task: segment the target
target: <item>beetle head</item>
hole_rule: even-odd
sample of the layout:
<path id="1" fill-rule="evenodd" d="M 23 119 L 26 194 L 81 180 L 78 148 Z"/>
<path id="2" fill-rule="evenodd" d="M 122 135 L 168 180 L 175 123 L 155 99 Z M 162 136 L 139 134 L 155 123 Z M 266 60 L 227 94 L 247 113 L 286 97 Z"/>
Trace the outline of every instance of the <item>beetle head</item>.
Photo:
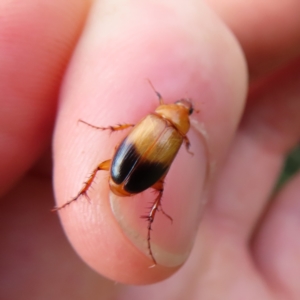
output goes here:
<path id="1" fill-rule="evenodd" d="M 191 99 L 183 99 L 185 98 L 181 99 L 175 102 L 176 105 L 180 105 L 186 108 L 190 116 L 193 113 L 194 109 Z"/>

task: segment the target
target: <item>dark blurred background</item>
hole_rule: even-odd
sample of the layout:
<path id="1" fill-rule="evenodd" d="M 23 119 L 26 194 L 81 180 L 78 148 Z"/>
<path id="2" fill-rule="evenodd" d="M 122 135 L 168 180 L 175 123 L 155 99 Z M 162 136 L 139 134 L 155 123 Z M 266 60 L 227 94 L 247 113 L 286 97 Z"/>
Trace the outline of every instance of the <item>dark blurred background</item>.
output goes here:
<path id="1" fill-rule="evenodd" d="M 292 176 L 300 169 L 300 146 L 299 144 L 296 148 L 291 151 L 287 158 L 285 162 L 285 165 L 280 177 L 277 185 L 277 189 L 278 189 Z"/>

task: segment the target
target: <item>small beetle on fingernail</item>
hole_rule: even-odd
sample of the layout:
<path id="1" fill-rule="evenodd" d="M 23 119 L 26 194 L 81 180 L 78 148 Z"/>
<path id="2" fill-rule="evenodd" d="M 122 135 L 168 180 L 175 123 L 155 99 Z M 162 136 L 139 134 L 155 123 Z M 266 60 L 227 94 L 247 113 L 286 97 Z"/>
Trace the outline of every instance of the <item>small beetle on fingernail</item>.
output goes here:
<path id="1" fill-rule="evenodd" d="M 151 82 L 149 82 L 159 99 L 159 105 L 156 110 L 148 115 L 135 125 L 133 124 L 122 124 L 114 126 L 100 127 L 92 125 L 82 120 L 79 121 L 95 129 L 103 130 L 118 131 L 134 127 L 117 147 L 112 159 L 104 161 L 96 167 L 83 187 L 77 195 L 69 201 L 59 207 L 54 207 L 54 211 L 60 210 L 76 200 L 81 196 L 86 196 L 89 189 L 95 178 L 98 171 L 102 170 L 110 172 L 109 181 L 109 185 L 111 192 L 120 197 L 126 197 L 140 193 L 151 187 L 159 193 L 158 194 L 148 214 L 142 217 L 148 221 L 148 232 L 147 239 L 149 254 L 155 266 L 157 264 L 151 248 L 151 226 L 155 219 L 156 212 L 160 211 L 172 221 L 171 217 L 163 211 L 161 201 L 164 188 L 164 180 L 183 142 L 184 142 L 188 152 L 192 154 L 189 150 L 190 144 L 187 134 L 190 128 L 190 121 L 189 117 L 193 112 L 193 107 L 192 102 L 188 99 L 181 99 L 171 104 L 164 104 L 163 98 L 154 88 Z"/>

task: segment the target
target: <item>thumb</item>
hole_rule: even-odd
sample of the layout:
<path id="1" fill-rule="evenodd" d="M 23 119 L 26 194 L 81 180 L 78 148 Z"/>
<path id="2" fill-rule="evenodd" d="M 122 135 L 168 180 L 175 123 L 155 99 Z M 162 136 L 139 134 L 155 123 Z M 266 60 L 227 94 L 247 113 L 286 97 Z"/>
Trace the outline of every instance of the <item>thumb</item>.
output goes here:
<path id="1" fill-rule="evenodd" d="M 153 264 L 147 245 L 147 223 L 139 217 L 148 212 L 156 196 L 147 191 L 132 197 L 115 198 L 109 191 L 109 172 L 99 171 L 88 193 L 89 201 L 84 196 L 59 212 L 66 233 L 77 252 L 91 267 L 106 276 L 118 281 L 129 283 L 149 283 L 164 279 L 174 273 L 187 258 L 193 244 L 204 202 L 208 176 L 224 155 L 238 123 L 244 102 L 246 87 L 245 62 L 236 41 L 223 25 L 202 2 L 150 3 L 141 2 L 129 3 L 125 6 L 113 4 L 109 1 L 100 1 L 95 3 L 82 37 L 71 62 L 64 85 L 56 128 L 54 148 L 55 174 L 55 189 L 58 205 L 62 205 L 77 194 L 90 174 L 101 162 L 112 158 L 116 147 L 129 131 L 117 132 L 110 135 L 106 132 L 94 130 L 76 121 L 80 119 L 97 126 L 108 126 L 120 123 L 137 123 L 158 106 L 157 97 L 144 79 L 149 78 L 168 104 L 182 98 L 191 98 L 198 113 L 192 116 L 193 127 L 188 134 L 191 145 L 192 157 L 182 146 L 165 180 L 165 189 L 162 200 L 163 210 L 173 218 L 173 224 L 161 213 L 157 212 L 151 233 L 151 245 L 158 264 L 155 268 L 148 268 Z"/>

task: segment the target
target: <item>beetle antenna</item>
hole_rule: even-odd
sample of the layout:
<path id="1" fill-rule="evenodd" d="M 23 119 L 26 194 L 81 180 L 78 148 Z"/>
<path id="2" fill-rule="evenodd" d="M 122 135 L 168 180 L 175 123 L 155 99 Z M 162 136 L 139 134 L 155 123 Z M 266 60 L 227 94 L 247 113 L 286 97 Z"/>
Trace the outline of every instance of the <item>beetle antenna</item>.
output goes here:
<path id="1" fill-rule="evenodd" d="M 158 97 L 159 101 L 160 106 L 161 105 L 164 104 L 163 98 L 162 98 L 161 94 L 157 91 L 155 89 L 152 83 L 148 78 L 147 80 L 151 87 Z"/>

